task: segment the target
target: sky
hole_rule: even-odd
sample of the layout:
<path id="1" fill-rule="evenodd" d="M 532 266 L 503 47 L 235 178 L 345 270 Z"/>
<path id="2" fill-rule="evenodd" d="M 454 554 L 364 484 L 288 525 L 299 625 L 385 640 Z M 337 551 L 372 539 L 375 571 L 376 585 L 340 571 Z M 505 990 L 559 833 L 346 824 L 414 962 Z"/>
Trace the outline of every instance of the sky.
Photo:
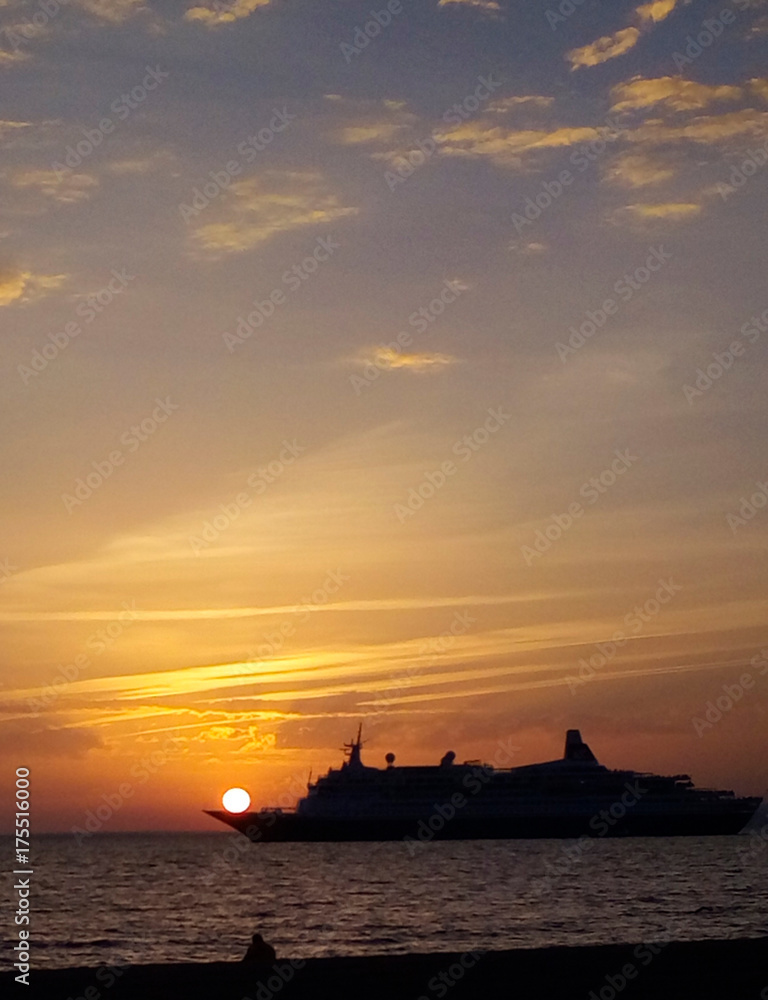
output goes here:
<path id="1" fill-rule="evenodd" d="M 33 829 L 67 832 L 101 807 L 100 831 L 217 828 L 204 814 L 231 784 L 247 787 L 256 806 L 294 803 L 308 779 L 341 762 L 341 746 L 363 721 L 367 764 L 436 762 L 450 748 L 462 759 L 492 759 L 500 745 L 514 745 L 518 764 L 560 757 L 565 729 L 576 727 L 607 766 L 692 774 L 698 784 L 763 795 L 766 781 L 768 503 L 765 239 L 768 174 L 768 2 L 526 3 L 486 0 L 228 0 L 222 3 L 151 0 L 3 0 L 0 4 L 0 275 L 2 451 L 0 794 L 9 803 L 15 767 L 30 767 Z"/>

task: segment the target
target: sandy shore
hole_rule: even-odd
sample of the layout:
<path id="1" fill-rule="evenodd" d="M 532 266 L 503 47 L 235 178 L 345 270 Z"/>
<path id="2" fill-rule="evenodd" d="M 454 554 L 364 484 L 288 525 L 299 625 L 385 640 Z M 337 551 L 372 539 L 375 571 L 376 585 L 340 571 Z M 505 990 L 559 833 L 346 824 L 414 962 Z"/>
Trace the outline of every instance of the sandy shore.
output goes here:
<path id="1" fill-rule="evenodd" d="M 119 969 L 102 968 L 31 971 L 29 988 L 15 982 L 13 972 L 0 974 L 0 992 L 4 997 L 17 996 L 45 1000 L 191 1000 L 202 998 L 218 1000 L 353 1000 L 425 1000 L 466 998 L 520 1000 L 612 1000 L 616 997 L 666 1000 L 768 1000 L 768 938 L 758 939 L 525 950 L 317 959 L 301 962 L 283 958 L 268 966 L 239 963 L 201 963 L 135 966 Z"/>

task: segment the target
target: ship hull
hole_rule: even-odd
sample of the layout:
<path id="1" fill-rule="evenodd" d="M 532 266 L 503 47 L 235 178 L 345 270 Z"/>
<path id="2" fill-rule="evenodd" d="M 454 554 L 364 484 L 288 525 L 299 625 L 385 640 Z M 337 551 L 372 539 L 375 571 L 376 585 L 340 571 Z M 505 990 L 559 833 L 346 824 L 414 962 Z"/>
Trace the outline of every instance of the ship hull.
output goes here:
<path id="1" fill-rule="evenodd" d="M 247 813 L 236 815 L 209 809 L 208 814 L 247 836 L 254 842 L 326 842 L 422 840 L 549 839 L 569 839 L 583 837 L 655 837 L 733 835 L 739 833 L 754 814 L 755 808 L 707 814 L 628 815 L 611 823 L 592 814 L 588 816 L 548 816 L 465 818 L 459 816 L 443 821 L 435 813 L 424 819 L 343 819 L 310 817 L 281 813 Z"/>

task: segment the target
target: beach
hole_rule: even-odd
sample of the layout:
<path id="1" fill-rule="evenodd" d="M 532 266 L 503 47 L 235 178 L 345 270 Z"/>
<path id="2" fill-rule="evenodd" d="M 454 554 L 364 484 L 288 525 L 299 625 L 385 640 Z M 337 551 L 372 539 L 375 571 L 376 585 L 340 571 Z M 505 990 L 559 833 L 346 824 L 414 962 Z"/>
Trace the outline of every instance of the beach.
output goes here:
<path id="1" fill-rule="evenodd" d="M 437 998 L 540 998 L 544 1000 L 612 1000 L 616 997 L 650 1000 L 764 1000 L 768 997 L 768 937 L 742 940 L 628 944 L 587 947 L 527 949 L 293 960 L 282 958 L 271 964 L 232 962 L 142 965 L 31 971 L 29 988 L 15 983 L 13 973 L 0 974 L 0 987 L 4 996 L 19 995 L 31 1000 L 205 1000 L 346 1000 L 357 996 L 370 1000 L 433 1000 Z"/>

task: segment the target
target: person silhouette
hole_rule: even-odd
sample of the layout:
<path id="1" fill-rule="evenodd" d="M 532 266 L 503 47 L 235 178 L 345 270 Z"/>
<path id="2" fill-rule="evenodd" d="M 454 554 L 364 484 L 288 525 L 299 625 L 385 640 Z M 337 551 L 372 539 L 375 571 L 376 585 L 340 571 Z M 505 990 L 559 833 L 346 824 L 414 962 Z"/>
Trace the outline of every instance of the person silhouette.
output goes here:
<path id="1" fill-rule="evenodd" d="M 276 960 L 276 951 L 271 945 L 264 941 L 260 934 L 256 933 L 252 935 L 252 940 L 242 961 L 247 962 L 272 962 Z"/>

